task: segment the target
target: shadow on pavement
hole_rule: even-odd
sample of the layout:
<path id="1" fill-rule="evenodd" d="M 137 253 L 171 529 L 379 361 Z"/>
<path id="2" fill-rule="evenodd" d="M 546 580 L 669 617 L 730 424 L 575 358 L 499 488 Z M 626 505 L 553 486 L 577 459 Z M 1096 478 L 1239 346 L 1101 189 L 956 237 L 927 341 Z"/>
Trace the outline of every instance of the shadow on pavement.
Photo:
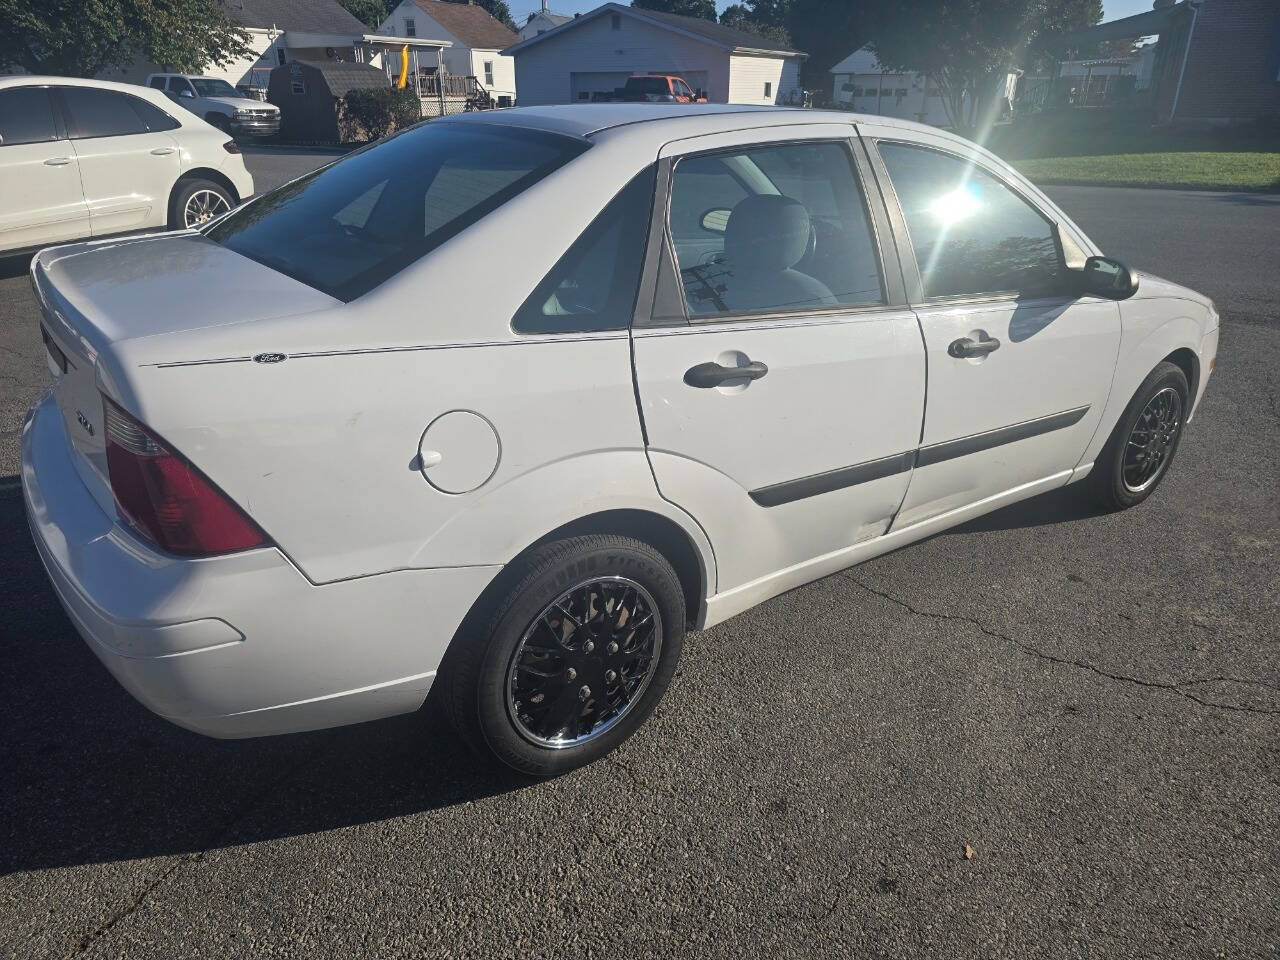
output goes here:
<path id="1" fill-rule="evenodd" d="M 0 721 L 7 734 L 0 743 L 0 810 L 4 810 L 7 836 L 0 834 L 0 875 L 20 871 L 195 852 L 373 822 L 464 803 L 511 790 L 516 785 L 472 759 L 431 707 L 412 715 L 342 729 L 253 740 L 217 741 L 184 731 L 149 713 L 118 686 L 71 626 L 47 582 L 26 523 L 18 477 L 2 477 L 0 489 L 0 621 L 6 628 L 0 647 Z M 1087 500 L 1071 489 L 1054 491 L 958 527 L 955 532 L 1003 529 L 1082 519 L 1096 515 Z"/>
<path id="2" fill-rule="evenodd" d="M 0 811 L 0 873 L 179 854 L 372 822 L 470 801 L 514 789 L 515 784 L 479 764 L 464 750 L 432 708 L 404 717 L 330 731 L 244 741 L 217 741 L 184 731 L 149 713 L 120 688 L 77 634 L 51 591 L 29 534 L 17 477 L 0 477 L 0 618 L 5 627 L 0 645 L 0 722 L 6 734 L 0 747 Z"/>
<path id="3" fill-rule="evenodd" d="M 1026 528 L 1090 519 L 1103 515 L 1106 511 L 1096 505 L 1082 486 L 1078 483 L 1040 494 L 941 532 L 945 535 Z"/>

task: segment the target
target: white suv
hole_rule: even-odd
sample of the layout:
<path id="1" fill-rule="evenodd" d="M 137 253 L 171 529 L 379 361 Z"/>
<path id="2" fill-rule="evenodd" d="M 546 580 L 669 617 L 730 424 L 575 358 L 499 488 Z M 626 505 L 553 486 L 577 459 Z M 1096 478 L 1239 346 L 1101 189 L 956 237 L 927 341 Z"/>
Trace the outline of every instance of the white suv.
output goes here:
<path id="1" fill-rule="evenodd" d="M 177 108 L 156 91 L 134 85 L 64 78 L 24 76 L 0 78 L 0 253 L 9 254 L 74 239 L 148 229 L 194 227 L 227 211 L 253 194 L 254 184 L 235 143 L 190 113 Z"/>
<path id="2" fill-rule="evenodd" d="M 260 137 L 271 136 L 279 131 L 281 121 L 279 107 L 247 97 L 222 78 L 177 74 L 150 74 L 147 79 L 147 87 L 159 90 L 210 124 L 227 133 Z"/>

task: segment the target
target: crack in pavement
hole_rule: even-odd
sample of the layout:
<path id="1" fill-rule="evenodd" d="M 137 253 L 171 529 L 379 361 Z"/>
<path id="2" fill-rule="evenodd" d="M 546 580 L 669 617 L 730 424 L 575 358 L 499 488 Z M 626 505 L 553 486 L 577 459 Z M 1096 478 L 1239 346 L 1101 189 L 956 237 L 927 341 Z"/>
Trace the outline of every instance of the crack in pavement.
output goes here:
<path id="1" fill-rule="evenodd" d="M 1222 682 L 1276 689 L 1272 684 L 1261 681 L 1219 676 L 1172 682 L 1151 680 L 1106 670 L 1082 659 L 1054 655 L 987 626 L 978 619 L 967 615 L 940 613 L 919 609 L 891 594 L 871 586 L 846 572 L 841 574 L 842 578 L 867 592 L 886 600 L 916 615 L 942 621 L 958 621 L 974 626 L 985 635 L 1009 643 L 1023 652 L 1051 663 L 1078 668 L 1104 678 L 1141 687 L 1171 691 L 1184 698 L 1206 707 L 1228 711 L 1267 715 L 1280 715 L 1280 710 L 1209 701 L 1182 688 L 1216 682 Z"/>
<path id="2" fill-rule="evenodd" d="M 141 891 L 120 906 L 95 928 L 82 936 L 76 947 L 66 955 L 68 960 L 83 955 L 93 944 L 104 936 L 119 923 L 141 909 L 151 894 L 164 885 L 184 868 L 203 860 L 208 852 L 238 824 L 244 820 L 263 800 L 277 792 L 280 786 L 290 780 L 307 765 L 319 759 L 334 742 L 331 737 L 314 750 L 303 755 L 282 774 L 255 792 L 214 830 L 210 832 L 199 850 L 182 855 L 145 885 Z"/>

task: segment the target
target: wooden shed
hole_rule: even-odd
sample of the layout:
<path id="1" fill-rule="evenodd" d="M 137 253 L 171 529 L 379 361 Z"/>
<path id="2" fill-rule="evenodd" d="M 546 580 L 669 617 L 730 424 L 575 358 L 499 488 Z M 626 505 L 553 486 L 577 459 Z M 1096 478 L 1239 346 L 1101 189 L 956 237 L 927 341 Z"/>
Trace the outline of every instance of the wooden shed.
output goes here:
<path id="1" fill-rule="evenodd" d="M 281 135 L 287 139 L 302 142 L 329 143 L 339 142 L 338 109 L 340 100 L 353 89 L 388 88 L 391 82 L 383 70 L 365 64 L 345 62 L 318 62 L 294 61 L 271 70 L 267 100 L 281 109 Z"/>

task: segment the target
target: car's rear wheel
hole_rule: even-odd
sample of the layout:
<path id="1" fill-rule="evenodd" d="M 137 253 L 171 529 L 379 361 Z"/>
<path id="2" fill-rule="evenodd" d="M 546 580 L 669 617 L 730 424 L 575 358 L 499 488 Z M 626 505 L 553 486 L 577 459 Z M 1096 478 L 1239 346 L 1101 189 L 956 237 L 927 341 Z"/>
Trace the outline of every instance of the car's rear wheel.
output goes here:
<path id="1" fill-rule="evenodd" d="M 232 209 L 234 201 L 230 193 L 222 186 L 209 180 L 194 178 L 179 182 L 173 195 L 170 210 L 169 229 L 194 229 Z"/>
<path id="2" fill-rule="evenodd" d="M 685 626 L 683 591 L 671 565 L 648 544 L 618 536 L 593 535 L 552 542 L 532 551 L 507 573 L 507 587 L 488 615 L 476 616 L 457 636 L 440 673 L 444 705 L 454 726 L 472 747 L 526 776 L 543 777 L 559 775 L 605 755 L 631 736 L 647 718 L 669 684 L 678 662 Z"/>
<path id="3" fill-rule="evenodd" d="M 1189 404 L 1189 387 L 1185 373 L 1175 364 L 1164 361 L 1152 371 L 1135 394 L 1116 426 L 1094 468 L 1091 478 L 1095 498 L 1108 509 L 1125 509 L 1136 505 L 1150 496 L 1166 476 L 1178 449 Z"/>

